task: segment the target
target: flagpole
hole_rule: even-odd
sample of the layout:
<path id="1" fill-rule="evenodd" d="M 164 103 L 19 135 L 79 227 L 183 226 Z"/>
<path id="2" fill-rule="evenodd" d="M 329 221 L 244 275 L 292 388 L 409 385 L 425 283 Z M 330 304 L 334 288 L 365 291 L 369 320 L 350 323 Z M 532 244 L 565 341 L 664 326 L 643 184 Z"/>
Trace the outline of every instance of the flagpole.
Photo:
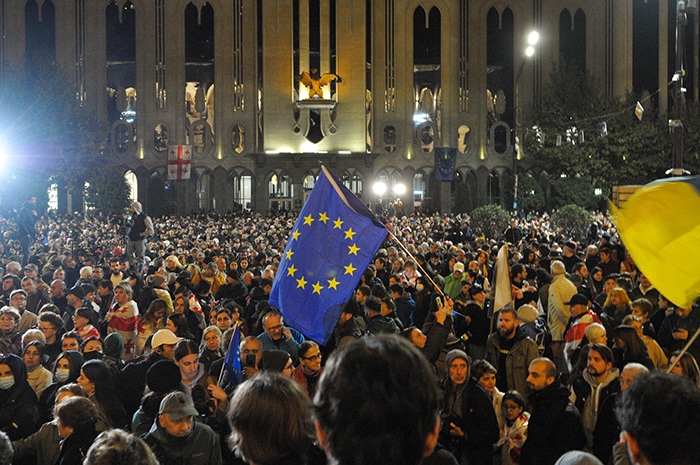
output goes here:
<path id="1" fill-rule="evenodd" d="M 224 355 L 224 360 L 217 384 L 220 388 L 224 372 L 226 369 L 226 365 L 225 358 L 226 358 Z M 235 336 L 237 330 L 238 332 L 240 321 L 237 321 L 235 327 L 234 333 L 231 338 L 227 352 L 230 350 L 230 344 L 233 343 Z"/>
<path id="2" fill-rule="evenodd" d="M 372 211 L 368 209 L 371 215 L 376 219 L 378 223 L 382 225 L 387 232 L 399 246 L 414 262 L 423 273 L 424 276 L 431 282 L 435 289 L 439 292 L 446 302 L 451 299 L 450 297 L 445 295 L 440 287 L 434 282 L 429 273 L 420 265 L 416 259 L 401 242 Z M 352 208 L 345 196 L 340 189 L 324 164 L 319 160 L 322 170 L 341 198 L 348 207 Z M 453 307 L 453 312 L 465 318 L 468 318 L 466 316 L 454 310 Z"/>

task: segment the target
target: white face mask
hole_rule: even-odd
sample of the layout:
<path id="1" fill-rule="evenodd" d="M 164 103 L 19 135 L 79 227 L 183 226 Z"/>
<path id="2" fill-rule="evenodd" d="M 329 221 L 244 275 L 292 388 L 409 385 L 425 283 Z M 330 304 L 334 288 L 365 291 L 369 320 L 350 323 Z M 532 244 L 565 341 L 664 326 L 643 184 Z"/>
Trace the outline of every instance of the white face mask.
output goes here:
<path id="1" fill-rule="evenodd" d="M 64 382 L 68 380 L 70 374 L 70 370 L 66 368 L 60 368 L 55 370 L 55 381 L 58 382 Z"/>
<path id="2" fill-rule="evenodd" d="M 8 377 L 0 378 L 0 390 L 7 390 L 13 387 L 15 383 L 14 376 L 10 376 Z"/>
<path id="3" fill-rule="evenodd" d="M 419 283 L 416 286 L 416 290 L 419 292 L 423 290 L 424 289 L 424 285 Z"/>

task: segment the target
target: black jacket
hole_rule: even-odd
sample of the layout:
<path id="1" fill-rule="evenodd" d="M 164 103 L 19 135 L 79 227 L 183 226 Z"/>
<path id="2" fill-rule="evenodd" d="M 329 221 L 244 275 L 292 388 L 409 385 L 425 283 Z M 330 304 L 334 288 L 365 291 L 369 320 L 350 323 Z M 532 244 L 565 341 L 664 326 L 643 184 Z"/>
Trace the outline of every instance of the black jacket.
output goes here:
<path id="1" fill-rule="evenodd" d="M 377 335 L 385 333 L 392 334 L 399 334 L 399 329 L 394 320 L 386 316 L 381 315 L 376 315 L 370 318 L 367 324 L 366 329 L 366 335 Z"/>
<path id="2" fill-rule="evenodd" d="M 93 428 L 78 428 L 67 438 L 63 442 L 61 446 L 61 450 L 57 465 L 82 465 L 88 450 L 96 438 L 99 433 Z"/>
<path id="3" fill-rule="evenodd" d="M 587 399 L 591 393 L 591 387 L 590 385 L 583 376 L 579 376 L 572 382 L 572 389 L 576 395 L 575 404 L 576 409 L 581 412 Z M 619 377 L 613 380 L 600 391 L 598 403 L 599 409 L 604 403 L 607 398 L 621 391 Z"/>
<path id="4" fill-rule="evenodd" d="M 37 397 L 27 382 L 27 371 L 22 359 L 16 356 L 4 356 L 3 363 L 9 365 L 16 383 L 9 389 L 0 391 L 0 430 L 8 435 L 10 440 L 16 440 L 25 438 L 39 429 L 40 425 Z"/>
<path id="5" fill-rule="evenodd" d="M 580 414 L 569 398 L 569 390 L 557 380 L 542 390 L 533 392 L 529 395 L 528 399 L 532 407 L 528 430 L 528 437 L 522 448 L 521 459 L 521 465 L 552 465 L 566 452 L 573 450 L 581 450 L 585 447 L 586 441 Z"/>
<path id="6" fill-rule="evenodd" d="M 460 419 L 456 424 L 465 434 L 460 446 L 465 447 L 469 465 L 491 465 L 493 446 L 499 439 L 499 428 L 492 402 L 485 390 L 471 377 L 462 394 Z M 441 384 L 444 394 L 440 409 L 444 412 L 451 410 L 450 402 L 453 385 L 448 376 Z"/>
<path id="7" fill-rule="evenodd" d="M 126 365 L 117 377 L 119 389 L 120 399 L 130 419 L 135 412 L 139 408 L 146 385 L 146 376 L 149 368 L 159 360 L 166 359 L 154 351 L 141 361 Z"/>

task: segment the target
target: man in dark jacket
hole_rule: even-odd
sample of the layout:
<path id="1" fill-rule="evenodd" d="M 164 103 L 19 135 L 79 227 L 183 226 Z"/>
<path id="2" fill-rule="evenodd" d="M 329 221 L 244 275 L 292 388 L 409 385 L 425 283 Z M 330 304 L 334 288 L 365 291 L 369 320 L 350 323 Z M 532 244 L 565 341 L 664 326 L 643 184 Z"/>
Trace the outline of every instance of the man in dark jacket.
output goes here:
<path id="1" fill-rule="evenodd" d="M 141 203 L 137 201 L 131 204 L 130 208 L 133 214 L 133 223 L 128 233 L 127 256 L 130 260 L 135 255 L 134 268 L 139 276 L 142 275 L 145 261 L 146 243 L 148 237 L 154 234 L 153 224 L 151 218 L 144 213 Z"/>
<path id="2" fill-rule="evenodd" d="M 487 342 L 485 359 L 497 369 L 497 376 L 496 380 L 498 389 L 504 392 L 511 390 L 516 390 L 526 397 L 529 393 L 526 381 L 528 374 L 528 368 L 531 362 L 539 356 L 537 345 L 520 327 L 517 313 L 511 307 L 505 307 L 499 312 L 498 323 L 498 332 L 491 335 Z"/>
<path id="3" fill-rule="evenodd" d="M 528 430 L 528 437 L 522 448 L 521 459 L 521 465 L 553 465 L 561 455 L 571 450 L 582 450 L 585 445 L 585 436 L 580 415 L 578 411 L 569 399 L 569 390 L 561 384 L 554 363 L 546 358 L 537 358 L 529 365 L 527 382 L 531 392 L 528 399 L 532 407 Z"/>
<path id="4" fill-rule="evenodd" d="M 613 351 L 604 344 L 592 344 L 587 358 L 587 368 L 582 375 L 573 380 L 572 391 L 570 398 L 581 414 L 589 449 L 593 444 L 593 430 L 595 426 L 599 409 L 609 397 L 620 392 L 619 370 L 613 367 Z"/>
<path id="5" fill-rule="evenodd" d="M 492 458 L 493 445 L 499 440 L 499 427 L 492 403 L 484 389 L 470 375 L 471 360 L 462 350 L 456 349 L 449 352 L 445 359 L 448 375 L 443 381 L 444 396 L 442 401 L 443 423 L 441 427 L 441 443 L 443 439 L 455 456 L 461 461 L 466 453 L 469 465 L 490 465 Z"/>
<path id="6" fill-rule="evenodd" d="M 222 461 L 221 452 L 218 438 L 212 429 L 206 424 L 193 420 L 199 415 L 191 399 L 188 394 L 176 391 L 168 395 L 162 400 L 158 414 L 150 431 L 143 436 L 144 441 L 149 445 L 161 464 L 184 465 L 221 465 Z"/>
<path id="7" fill-rule="evenodd" d="M 366 335 L 376 335 L 384 333 L 395 334 L 399 334 L 399 329 L 395 322 L 389 317 L 382 315 L 381 302 L 375 296 L 369 296 L 365 301 L 364 305 L 365 311 L 368 321 L 366 328 Z"/>

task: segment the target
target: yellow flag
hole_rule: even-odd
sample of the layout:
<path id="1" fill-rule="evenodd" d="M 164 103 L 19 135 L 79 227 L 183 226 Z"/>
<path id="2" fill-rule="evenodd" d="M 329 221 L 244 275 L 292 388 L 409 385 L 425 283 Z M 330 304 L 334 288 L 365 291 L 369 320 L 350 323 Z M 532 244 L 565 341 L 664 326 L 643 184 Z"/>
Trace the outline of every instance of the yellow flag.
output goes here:
<path id="1" fill-rule="evenodd" d="M 700 200 L 700 177 L 689 177 L 658 180 L 643 187 L 634 194 L 620 210 L 610 203 L 610 209 L 621 238 L 641 272 L 645 274 L 656 288 L 671 302 L 680 307 L 687 307 L 700 296 Z"/>

